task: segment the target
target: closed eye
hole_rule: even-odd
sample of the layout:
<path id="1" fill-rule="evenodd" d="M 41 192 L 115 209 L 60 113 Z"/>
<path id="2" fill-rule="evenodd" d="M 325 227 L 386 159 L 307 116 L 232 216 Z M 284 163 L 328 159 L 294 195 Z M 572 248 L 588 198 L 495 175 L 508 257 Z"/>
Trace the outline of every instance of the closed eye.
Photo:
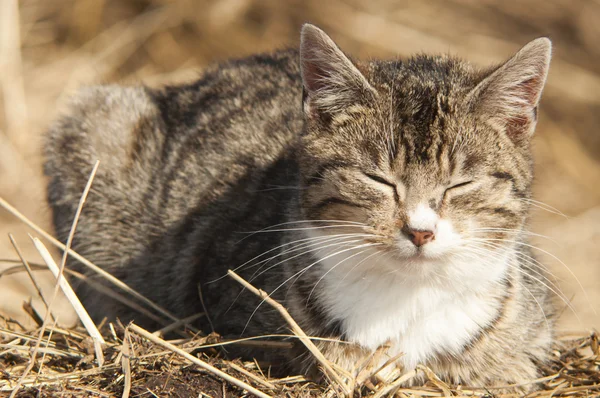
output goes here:
<path id="1" fill-rule="evenodd" d="M 471 184 L 475 181 L 464 181 L 466 182 L 462 182 L 449 187 L 445 190 L 449 190 L 458 188 L 466 186 Z"/>
<path id="2" fill-rule="evenodd" d="M 380 176 L 368 173 L 364 173 L 364 175 L 373 180 L 381 184 L 383 184 L 393 188 L 396 189 L 396 184 L 393 183 Z"/>
<path id="3" fill-rule="evenodd" d="M 392 188 L 394 196 L 394 200 L 398 203 L 400 201 L 400 197 L 398 191 L 398 185 L 389 181 L 384 178 L 377 175 L 363 172 L 364 175 L 370 179 L 380 184 L 388 186 L 388 187 Z"/>
<path id="4" fill-rule="evenodd" d="M 460 189 L 459 188 L 467 187 L 467 186 L 471 185 L 475 181 L 466 181 L 450 186 L 444 191 L 444 199 L 450 192 L 454 191 L 458 191 L 459 192 L 455 192 L 460 195 L 462 193 Z"/>
<path id="5" fill-rule="evenodd" d="M 471 185 L 474 181 L 465 181 L 451 186 L 445 189 L 443 196 L 443 198 L 446 198 L 448 194 L 452 191 L 458 190 L 457 194 L 461 195 L 461 191 L 458 189 L 464 187 Z"/>

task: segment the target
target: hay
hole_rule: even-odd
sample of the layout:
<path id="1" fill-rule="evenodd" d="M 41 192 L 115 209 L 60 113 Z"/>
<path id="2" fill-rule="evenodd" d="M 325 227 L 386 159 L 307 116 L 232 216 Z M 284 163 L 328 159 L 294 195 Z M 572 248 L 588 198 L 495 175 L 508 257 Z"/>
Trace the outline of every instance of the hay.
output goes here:
<path id="1" fill-rule="evenodd" d="M 132 324 L 125 327 L 119 323 L 109 323 L 102 328 L 105 344 L 103 351 L 105 362 L 102 367 L 96 366 L 93 341 L 82 327 L 68 330 L 55 327 L 47 327 L 41 339 L 40 352 L 44 354 L 35 363 L 31 372 L 23 381 L 17 397 L 88 396 L 108 397 L 125 395 L 126 390 L 130 396 L 216 397 L 248 395 L 251 388 L 259 391 L 262 397 L 333 397 L 339 389 L 335 383 L 318 385 L 306 380 L 301 376 L 274 378 L 268 376 L 270 370 L 259 368 L 255 362 L 228 361 L 214 349 L 235 341 L 225 341 L 215 334 L 203 337 L 195 336 L 184 339 L 167 342 Z M 531 393 L 526 397 L 586 397 L 600 395 L 600 354 L 597 334 L 562 336 L 553 353 L 553 361 L 544 371 L 544 377 L 531 381 L 542 384 L 542 390 Z M 31 363 L 31 351 L 38 337 L 39 329 L 27 330 L 18 323 L 0 315 L 0 395 L 12 391 L 25 369 Z M 448 385 L 439 381 L 423 367 L 400 376 L 398 380 L 405 381 L 421 371 L 430 379 L 422 387 L 400 388 L 396 382 L 369 384 L 356 387 L 355 396 L 383 396 L 393 393 L 400 397 L 415 396 L 438 397 L 448 396 L 513 397 L 515 394 L 497 393 L 497 389 L 487 389 Z M 264 341 L 272 341 L 272 337 L 264 336 Z"/>

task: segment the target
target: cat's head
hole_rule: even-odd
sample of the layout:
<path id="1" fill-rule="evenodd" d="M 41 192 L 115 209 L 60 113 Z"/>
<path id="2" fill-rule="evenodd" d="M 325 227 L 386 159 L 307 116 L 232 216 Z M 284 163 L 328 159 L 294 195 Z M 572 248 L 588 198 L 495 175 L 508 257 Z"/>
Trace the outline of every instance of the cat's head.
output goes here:
<path id="1" fill-rule="evenodd" d="M 455 260 L 468 261 L 499 258 L 511 247 L 526 222 L 532 178 L 530 140 L 535 128 L 538 104 L 548 71 L 552 44 L 545 38 L 532 41 L 502 65 L 485 70 L 476 69 L 466 62 L 447 56 L 417 56 L 407 60 L 355 62 L 349 59 L 323 31 L 311 25 L 305 25 L 302 31 L 300 55 L 304 89 L 303 106 L 306 121 L 301 154 L 302 186 L 301 195 L 303 218 L 314 221 L 314 231 L 320 235 L 355 234 L 354 240 L 376 251 L 387 253 L 386 267 L 404 268 L 408 273 L 425 274 L 441 264 L 450 268 Z"/>

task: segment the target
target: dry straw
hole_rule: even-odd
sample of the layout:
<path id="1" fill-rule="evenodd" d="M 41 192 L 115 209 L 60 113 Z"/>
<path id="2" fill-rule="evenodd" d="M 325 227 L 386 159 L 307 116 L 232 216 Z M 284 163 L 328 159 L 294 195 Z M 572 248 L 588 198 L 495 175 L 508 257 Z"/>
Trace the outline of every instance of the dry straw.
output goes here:
<path id="1" fill-rule="evenodd" d="M 154 343 L 162 346 L 176 353 L 205 370 L 247 391 L 260 398 L 270 398 L 270 396 L 260 391 L 246 383 L 236 378 L 193 356 L 183 350 L 145 330 L 134 324 L 130 324 L 129 329 Z"/>
<path id="2" fill-rule="evenodd" d="M 58 284 L 73 307 L 83 325 L 94 342 L 94 347 L 96 354 L 97 361 L 99 366 L 103 366 L 104 360 L 102 346 L 106 344 L 103 337 L 90 317 L 68 282 L 65 278 L 61 276 L 60 270 L 54 261 L 50 253 L 40 240 L 36 238 L 32 238 L 34 244 L 37 249 L 50 270 L 57 280 Z"/>
<path id="3" fill-rule="evenodd" d="M 247 289 L 262 299 L 276 309 L 282 316 L 290 326 L 293 333 L 300 338 L 300 340 L 313 355 L 322 367 L 326 376 L 330 377 L 342 390 L 346 396 L 352 395 L 352 391 L 348 387 L 339 374 L 333 369 L 332 364 L 328 361 L 305 333 L 290 315 L 284 306 L 274 300 L 265 292 L 256 288 L 242 278 L 233 271 L 229 269 L 228 274 Z"/>
<path id="4" fill-rule="evenodd" d="M 38 391 L 43 396 L 65 395 L 130 396 L 146 393 L 161 396 L 176 392 L 181 396 L 215 396 L 215 387 L 220 395 L 223 387 L 230 396 L 240 396 L 246 393 L 257 396 L 333 397 L 340 386 L 331 378 L 330 384 L 318 385 L 308 382 L 302 377 L 270 378 L 253 362 L 242 363 L 216 357 L 200 357 L 191 354 L 204 347 L 217 347 L 237 341 L 215 342 L 208 337 L 194 337 L 172 341 L 167 341 L 133 324 L 126 327 L 116 324 L 109 324 L 104 333 L 106 344 L 104 348 L 105 363 L 103 368 L 92 366 L 86 342 L 89 334 L 81 329 L 66 330 L 48 326 L 45 338 L 40 339 L 35 330 L 27 330 L 0 316 L 0 364 L 5 376 L 0 382 L 0 393 L 14 390 L 16 379 L 30 359 L 28 354 L 31 346 L 40 340 L 40 352 L 45 354 L 39 374 L 30 374 L 20 380 L 25 393 Z M 527 397 L 587 397 L 600 395 L 600 354 L 597 335 L 572 335 L 562 337 L 554 353 L 554 360 L 544 371 L 547 375 L 532 382 L 540 384 L 541 390 L 531 393 Z M 473 388 L 448 384 L 441 381 L 427 368 L 421 366 L 385 383 L 370 377 L 366 383 L 354 383 L 353 395 L 380 397 L 395 395 L 405 397 L 492 396 L 511 398 L 516 395 L 503 392 L 509 386 L 494 388 Z M 427 381 L 423 386 L 405 387 L 404 383 L 417 376 L 424 377 Z M 300 334 L 285 337 L 298 339 L 305 344 L 312 337 Z M 247 285 L 248 290 L 261 292 L 251 285 Z M 273 336 L 257 336 L 268 340 Z M 282 307 L 282 315 L 288 312 Z"/>

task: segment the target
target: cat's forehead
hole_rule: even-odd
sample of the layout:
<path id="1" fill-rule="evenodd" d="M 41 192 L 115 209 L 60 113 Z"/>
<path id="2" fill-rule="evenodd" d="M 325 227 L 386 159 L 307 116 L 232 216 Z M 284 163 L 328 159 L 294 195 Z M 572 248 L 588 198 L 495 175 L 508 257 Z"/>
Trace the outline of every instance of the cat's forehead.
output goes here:
<path id="1" fill-rule="evenodd" d="M 408 92 L 423 96 L 441 93 L 450 95 L 467 91 L 473 88 L 480 79 L 480 74 L 474 69 L 470 63 L 454 57 L 442 55 L 418 55 L 407 59 L 381 60 L 369 62 L 369 78 L 375 85 L 383 87 L 390 91 L 399 92 Z"/>
<path id="2" fill-rule="evenodd" d="M 407 138 L 411 147 L 421 154 L 427 153 L 431 148 L 431 140 L 437 139 L 439 135 L 453 135 L 452 126 L 460 123 L 465 116 L 464 102 L 468 94 L 481 79 L 479 73 L 467 62 L 448 56 L 431 56 L 421 55 L 406 60 L 376 61 L 372 62 L 369 69 L 369 79 L 379 94 L 375 98 L 377 114 L 383 109 L 389 119 Z"/>
<path id="3" fill-rule="evenodd" d="M 469 116 L 463 104 L 467 95 L 481 79 L 481 74 L 468 63 L 456 58 L 445 56 L 431 56 L 421 55 L 406 60 L 376 61 L 371 64 L 369 77 L 376 87 L 379 93 L 375 107 L 378 111 L 373 113 L 377 118 L 382 113 L 386 114 L 389 133 L 393 135 L 398 149 L 398 159 L 404 164 L 414 164 L 425 168 L 429 163 L 439 165 L 443 160 L 448 158 L 456 147 L 460 136 L 470 136 Z"/>

